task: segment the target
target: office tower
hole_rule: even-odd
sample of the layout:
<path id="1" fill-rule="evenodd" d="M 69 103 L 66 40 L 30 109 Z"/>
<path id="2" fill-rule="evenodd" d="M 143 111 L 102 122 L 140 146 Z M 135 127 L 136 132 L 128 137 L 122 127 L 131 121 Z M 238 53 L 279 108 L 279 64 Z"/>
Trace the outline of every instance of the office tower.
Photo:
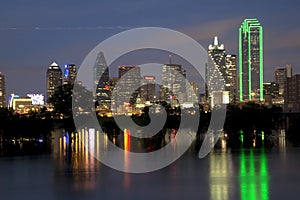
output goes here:
<path id="1" fill-rule="evenodd" d="M 182 103 L 187 100 L 186 99 L 186 72 L 182 67 L 181 65 L 173 64 L 166 64 L 162 66 L 162 85 L 160 93 L 161 99 L 173 105 L 177 104 Z M 181 102 L 178 101 L 180 100 Z"/>
<path id="2" fill-rule="evenodd" d="M 260 23 L 257 19 L 245 19 L 240 28 L 239 29 L 239 91 L 239 97 L 240 101 L 247 100 L 262 101 L 264 100 L 263 93 L 263 28 Z"/>
<path id="3" fill-rule="evenodd" d="M 62 71 L 60 67 L 59 67 L 57 63 L 54 62 L 48 67 L 46 75 L 47 83 L 46 81 L 47 93 L 47 101 L 49 101 L 49 100 L 54 93 L 56 89 L 62 85 Z"/>
<path id="4" fill-rule="evenodd" d="M 72 64 L 68 64 L 64 65 L 64 71 L 63 84 L 74 84 L 74 83 L 76 79 L 77 72 L 76 65 Z"/>
<path id="5" fill-rule="evenodd" d="M 211 102 L 212 107 L 214 107 L 214 105 L 220 104 L 229 103 L 229 92 L 223 92 L 228 88 L 224 88 L 225 85 L 229 86 L 230 84 L 227 76 L 226 65 L 226 58 L 225 49 L 223 44 L 219 45 L 217 37 L 214 37 L 214 43 L 213 45 L 209 45 L 208 50 L 208 56 L 209 56 L 207 65 L 206 66 L 206 79 L 207 87 L 206 85 L 207 95 L 208 101 Z M 220 84 L 224 86 L 220 88 Z M 224 96 L 226 93 L 227 97 Z M 225 97 L 223 100 L 223 96 Z M 221 90 L 224 89 L 224 91 Z"/>
<path id="6" fill-rule="evenodd" d="M 0 71 L 0 107 L 6 107 L 6 88 L 5 81 L 5 77 Z"/>
<path id="7" fill-rule="evenodd" d="M 287 112 L 300 112 L 300 74 L 296 74 L 286 79 L 286 85 L 284 95 L 284 110 Z"/>
<path id="8" fill-rule="evenodd" d="M 274 82 L 270 82 L 266 83 L 263 83 L 264 93 L 264 95 L 265 105 L 270 106 L 274 105 L 272 104 L 277 104 L 276 102 L 278 101 L 279 93 L 279 84 Z"/>
<path id="9" fill-rule="evenodd" d="M 190 86 L 191 87 L 187 87 L 187 101 L 196 102 L 198 103 L 199 99 L 198 101 L 199 97 L 198 99 L 198 93 L 199 89 L 198 84 L 196 81 L 191 81 L 189 82 Z"/>
<path id="10" fill-rule="evenodd" d="M 292 75 L 292 69 L 291 65 L 286 65 L 285 67 L 281 68 L 276 68 L 274 74 L 274 78 L 275 84 L 276 82 L 279 86 L 279 95 L 283 95 L 284 94 L 284 90 L 286 82 L 286 79 L 291 77 Z"/>
<path id="11" fill-rule="evenodd" d="M 140 67 L 136 66 L 120 66 L 118 67 L 119 75 L 119 80 L 117 84 L 119 86 L 116 89 L 118 96 L 118 104 L 128 103 L 131 105 L 135 104 L 136 100 L 140 93 L 140 90 L 137 88 L 132 94 L 129 90 L 136 87 L 139 87 L 141 82 L 141 74 Z M 129 102 L 124 102 L 125 99 L 129 100 Z"/>
<path id="12" fill-rule="evenodd" d="M 237 68 L 236 59 L 236 55 L 232 55 L 228 54 L 225 59 L 226 61 L 226 76 L 225 80 L 227 81 L 225 84 L 225 90 L 229 91 L 229 98 L 230 102 L 234 102 L 238 99 L 236 99 L 237 95 L 237 74 Z"/>
<path id="13" fill-rule="evenodd" d="M 156 85 L 155 78 L 154 76 L 144 76 L 142 80 L 144 85 L 140 88 L 141 93 L 141 97 L 142 101 L 154 101 L 155 99 L 156 94 L 155 93 L 155 89 Z"/>
<path id="14" fill-rule="evenodd" d="M 109 69 L 106 62 L 103 52 L 99 52 L 95 61 L 93 71 L 94 71 L 93 76 L 94 87 L 95 95 L 95 99 L 98 103 L 100 109 L 109 109 L 111 105 L 110 93 L 109 73 Z"/>
<path id="15" fill-rule="evenodd" d="M 96 59 L 93 70 L 94 71 L 93 76 L 94 87 L 94 91 L 96 91 L 97 96 L 100 96 L 102 92 L 106 93 L 106 89 L 109 84 L 109 69 L 106 62 L 103 52 L 99 52 Z"/>

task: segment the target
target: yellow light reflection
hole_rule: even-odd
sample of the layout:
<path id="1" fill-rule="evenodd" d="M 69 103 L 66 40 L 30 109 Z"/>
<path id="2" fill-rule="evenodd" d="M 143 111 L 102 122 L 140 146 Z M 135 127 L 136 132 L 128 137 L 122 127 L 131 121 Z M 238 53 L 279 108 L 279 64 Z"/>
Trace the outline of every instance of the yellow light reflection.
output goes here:
<path id="1" fill-rule="evenodd" d="M 229 199 L 229 187 L 230 183 L 229 182 L 232 171 L 232 162 L 230 154 L 229 154 L 225 152 L 221 152 L 220 154 L 212 152 L 210 158 L 210 199 L 214 200 L 218 200 L 221 199 L 225 200 Z"/>
<path id="2" fill-rule="evenodd" d="M 126 129 L 124 129 L 124 164 L 125 170 L 127 170 L 129 169 L 130 159 L 129 161 L 130 144 L 130 130 Z M 124 186 L 127 190 L 129 188 L 131 184 L 130 175 L 131 174 L 125 173 L 124 174 Z"/>

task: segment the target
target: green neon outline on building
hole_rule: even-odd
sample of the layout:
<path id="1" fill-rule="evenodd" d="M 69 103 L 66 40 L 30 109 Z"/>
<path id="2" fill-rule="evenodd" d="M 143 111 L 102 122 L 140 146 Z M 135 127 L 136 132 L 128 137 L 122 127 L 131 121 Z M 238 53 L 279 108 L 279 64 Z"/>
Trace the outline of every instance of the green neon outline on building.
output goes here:
<path id="1" fill-rule="evenodd" d="M 248 97 L 250 101 L 252 98 L 251 99 L 252 95 L 251 97 L 252 90 L 251 79 L 252 81 L 251 76 L 251 64 L 252 60 L 251 55 L 251 42 L 250 38 L 251 36 L 251 32 L 252 31 L 248 30 L 248 94 L 249 92 Z"/>
<path id="2" fill-rule="evenodd" d="M 244 100 L 243 99 L 243 95 L 242 90 L 243 92 L 242 85 L 243 87 L 242 78 L 242 52 L 241 54 L 242 50 L 242 25 L 239 29 L 239 53 L 240 51 L 239 56 L 239 81 L 240 79 L 239 84 L 240 93 L 239 91 L 240 101 Z"/>
<path id="3" fill-rule="evenodd" d="M 260 41 L 260 100 L 262 101 L 264 100 L 263 91 L 263 28 L 261 25 L 259 28 L 260 34 L 259 39 L 260 37 L 259 43 Z"/>
<path id="4" fill-rule="evenodd" d="M 239 86 L 240 91 L 239 97 L 240 95 L 240 101 L 243 101 L 244 96 L 243 95 L 243 47 L 242 43 L 244 38 L 248 38 L 248 92 L 248 96 L 249 100 L 252 100 L 252 85 L 251 68 L 252 64 L 251 51 L 251 32 L 253 28 L 258 28 L 259 32 L 259 100 L 262 101 L 264 100 L 263 91 L 263 29 L 261 25 L 257 19 L 245 19 L 239 29 L 239 79 L 240 77 Z"/>

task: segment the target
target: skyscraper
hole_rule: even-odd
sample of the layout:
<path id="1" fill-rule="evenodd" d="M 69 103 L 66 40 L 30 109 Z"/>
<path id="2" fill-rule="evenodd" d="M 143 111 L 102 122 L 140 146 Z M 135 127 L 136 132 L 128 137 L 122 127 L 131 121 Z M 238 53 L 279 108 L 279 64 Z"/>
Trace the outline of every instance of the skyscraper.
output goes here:
<path id="1" fill-rule="evenodd" d="M 98 93 L 104 92 L 101 90 L 105 89 L 106 86 L 109 85 L 109 69 L 106 62 L 103 52 L 99 52 L 96 59 L 93 70 L 94 70 L 94 75 L 93 79 L 94 85 L 94 91 L 96 91 L 96 95 Z M 98 96 L 100 95 L 99 93 Z M 102 77 L 101 75 L 102 73 Z"/>
<path id="2" fill-rule="evenodd" d="M 287 112 L 300 112 L 300 74 L 296 74 L 288 78 L 287 77 L 286 84 L 284 95 L 284 110 Z"/>
<path id="3" fill-rule="evenodd" d="M 265 100 L 264 104 L 268 106 L 277 105 L 278 105 L 278 101 L 280 101 L 279 96 L 279 84 L 274 82 L 263 83 L 264 89 L 264 100 Z"/>
<path id="4" fill-rule="evenodd" d="M 98 103 L 100 109 L 109 109 L 111 105 L 110 92 L 109 73 L 109 69 L 106 62 L 103 52 L 99 52 L 96 59 L 93 70 L 94 71 L 93 76 L 94 74 L 93 81 L 94 83 L 95 99 Z"/>
<path id="5" fill-rule="evenodd" d="M 155 89 L 156 85 L 155 78 L 154 76 L 144 76 L 142 81 L 146 85 L 144 85 L 140 88 L 141 92 L 141 99 L 144 101 L 151 101 L 155 100 Z"/>
<path id="6" fill-rule="evenodd" d="M 162 90 L 164 91 L 161 91 L 162 95 L 162 99 L 167 102 L 172 104 L 176 103 L 180 103 L 177 100 L 186 101 L 186 72 L 182 67 L 181 65 L 175 64 L 166 64 L 162 66 Z"/>
<path id="7" fill-rule="evenodd" d="M 264 100 L 263 93 L 263 28 L 260 23 L 257 19 L 245 19 L 240 28 L 239 29 L 239 85 L 240 83 L 239 92 L 239 97 L 240 101 L 247 100 L 251 100 L 262 101 Z"/>
<path id="8" fill-rule="evenodd" d="M 0 107 L 6 107 L 6 88 L 5 81 L 5 77 L 0 71 Z"/>
<path id="9" fill-rule="evenodd" d="M 287 78 L 290 78 L 292 75 L 292 69 L 291 65 L 286 65 L 286 67 L 280 68 L 276 68 L 274 74 L 274 78 L 275 84 L 276 82 L 279 86 L 279 95 L 283 95 L 284 94 L 284 90 Z"/>
<path id="10" fill-rule="evenodd" d="M 119 74 L 118 88 L 116 88 L 116 89 L 118 96 L 118 101 L 119 105 L 123 103 L 130 103 L 131 105 L 135 103 L 136 99 L 140 93 L 140 91 L 139 89 L 135 90 L 132 94 L 130 93 L 129 89 L 133 88 L 137 86 L 140 86 L 141 80 L 141 74 L 140 67 L 136 66 L 118 66 Z M 128 99 L 129 96 L 130 98 L 129 102 L 123 102 L 123 100 Z"/>
<path id="11" fill-rule="evenodd" d="M 67 64 L 65 65 L 64 66 L 64 72 L 63 83 L 66 84 L 74 84 L 74 83 L 76 79 L 77 72 L 76 65 L 72 64 Z"/>
<path id="12" fill-rule="evenodd" d="M 47 83 L 46 81 L 47 93 L 47 101 L 49 101 L 49 100 L 54 93 L 56 89 L 62 85 L 62 71 L 61 69 L 56 62 L 54 62 L 48 67 L 46 75 Z"/>
<path id="13" fill-rule="evenodd" d="M 199 90 L 198 83 L 195 81 L 190 81 L 189 83 L 191 87 L 187 87 L 187 101 L 194 102 L 199 102 L 199 96 L 198 94 Z"/>
<path id="14" fill-rule="evenodd" d="M 236 59 L 236 55 L 232 55 L 228 54 L 225 59 L 226 61 L 226 79 L 224 80 L 228 81 L 225 83 L 225 90 L 229 91 L 229 94 L 230 102 L 235 101 L 237 96 L 237 68 Z"/>
<path id="15" fill-rule="evenodd" d="M 225 48 L 223 44 L 219 45 L 218 38 L 214 37 L 214 45 L 209 45 L 208 49 L 208 53 L 209 57 L 207 66 L 206 71 L 206 77 L 207 83 L 206 90 L 210 91 L 206 91 L 206 95 L 211 94 L 208 96 L 208 100 L 211 101 L 212 106 L 219 104 L 225 104 L 230 102 L 234 102 L 236 99 L 237 90 L 236 67 L 236 55 L 226 55 Z M 220 86 L 221 83 L 224 86 Z"/>
<path id="16" fill-rule="evenodd" d="M 224 78 L 226 77 L 226 66 L 225 53 L 225 49 L 223 44 L 219 45 L 218 37 L 214 37 L 214 44 L 208 46 L 208 62 L 206 66 L 206 75 L 205 73 L 206 78 L 207 88 L 205 89 L 209 90 L 206 92 L 208 101 L 211 103 L 212 107 L 216 104 L 222 104 L 223 102 L 223 92 L 219 87 L 219 83 L 225 84 Z"/>

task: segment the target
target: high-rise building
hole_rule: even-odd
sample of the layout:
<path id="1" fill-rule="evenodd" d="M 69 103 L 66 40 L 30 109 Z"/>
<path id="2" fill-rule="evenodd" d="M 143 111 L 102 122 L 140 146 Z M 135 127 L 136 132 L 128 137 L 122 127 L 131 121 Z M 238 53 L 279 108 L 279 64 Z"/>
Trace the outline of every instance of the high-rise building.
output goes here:
<path id="1" fill-rule="evenodd" d="M 279 86 L 279 95 L 283 95 L 284 94 L 284 90 L 287 78 L 290 78 L 292 75 L 292 69 L 291 65 L 287 65 L 284 67 L 280 68 L 276 68 L 274 74 L 274 78 L 275 84 L 276 82 Z"/>
<path id="2" fill-rule="evenodd" d="M 116 89 L 118 96 L 118 103 L 119 105 L 123 103 L 129 103 L 130 105 L 135 104 L 136 100 L 140 93 L 140 89 L 135 90 L 132 94 L 130 91 L 130 89 L 135 87 L 140 86 L 141 80 L 141 72 L 140 67 L 136 66 L 120 66 L 118 67 L 119 73 L 119 80 L 117 84 L 119 86 Z M 129 98 L 129 102 L 124 102 L 124 100 Z"/>
<path id="3" fill-rule="evenodd" d="M 186 101 L 186 70 L 182 69 L 182 66 L 177 64 L 166 64 L 162 66 L 162 87 L 160 92 L 161 96 L 161 99 L 167 102 L 172 104 L 176 104 L 180 103 L 179 100 L 183 101 L 182 102 Z"/>
<path id="4" fill-rule="evenodd" d="M 155 99 L 156 94 L 155 93 L 156 84 L 155 80 L 156 81 L 154 76 L 144 76 L 142 80 L 144 85 L 140 88 L 141 94 L 141 99 L 144 101 L 154 101 Z"/>
<path id="5" fill-rule="evenodd" d="M 239 29 L 239 97 L 240 101 L 247 100 L 262 101 L 264 100 L 263 93 L 263 28 L 260 23 L 257 19 L 245 19 L 240 28 Z"/>
<path id="6" fill-rule="evenodd" d="M 208 57 L 209 55 L 208 62 L 206 68 L 206 80 L 207 84 L 206 88 L 208 91 L 206 92 L 208 96 L 207 97 L 212 106 L 219 104 L 229 103 L 229 91 L 232 90 L 232 81 L 230 76 L 232 72 L 227 70 L 226 55 L 225 49 L 223 44 L 219 45 L 218 38 L 214 37 L 214 45 L 209 45 L 208 50 Z M 228 67 L 232 68 L 232 63 L 228 63 Z M 232 97 L 235 94 L 231 94 Z M 222 83 L 223 87 L 220 86 Z"/>
<path id="7" fill-rule="evenodd" d="M 101 90 L 106 89 L 109 84 L 109 69 L 106 62 L 103 52 L 99 52 L 96 59 L 93 70 L 94 70 L 94 75 L 93 79 L 94 85 L 94 91 L 96 91 L 96 93 L 106 92 L 106 90 L 104 91 Z M 97 95 L 100 96 L 100 94 Z"/>
<path id="8" fill-rule="evenodd" d="M 76 79 L 77 72 L 76 65 L 72 64 L 67 64 L 65 65 L 64 66 L 64 70 L 63 83 L 66 84 L 74 84 L 74 83 Z"/>
<path id="9" fill-rule="evenodd" d="M 225 90 L 228 91 L 229 91 L 229 98 L 230 102 L 235 102 L 237 97 L 237 75 L 237 68 L 236 59 L 236 55 L 232 55 L 228 54 L 225 59 L 226 61 L 226 76 L 225 80 L 227 81 L 225 84 Z"/>
<path id="10" fill-rule="evenodd" d="M 195 102 L 199 102 L 198 92 L 199 90 L 198 83 L 195 81 L 190 81 L 189 83 L 191 87 L 187 87 L 187 101 Z"/>
<path id="11" fill-rule="evenodd" d="M 287 77 L 286 84 L 284 95 L 284 110 L 287 112 L 300 112 L 300 74 L 296 74 L 288 78 Z"/>
<path id="12" fill-rule="evenodd" d="M 264 95 L 265 105 L 270 106 L 274 105 L 274 104 L 276 105 L 279 100 L 279 84 L 274 82 L 267 82 L 269 83 L 265 83 L 263 84 L 264 90 Z"/>
<path id="13" fill-rule="evenodd" d="M 49 100 L 54 93 L 56 89 L 62 85 L 62 71 L 61 69 L 56 62 L 54 62 L 48 67 L 46 75 L 47 83 L 46 81 L 47 93 L 47 101 L 49 101 Z"/>
<path id="14" fill-rule="evenodd" d="M 98 103 L 101 109 L 109 109 L 111 105 L 110 92 L 109 73 L 109 69 L 106 62 L 103 52 L 99 52 L 96 59 L 93 70 L 94 72 L 93 82 L 94 82 L 95 99 Z"/>
<path id="15" fill-rule="evenodd" d="M 0 107 L 6 107 L 6 88 L 5 81 L 5 77 L 0 71 Z"/>

